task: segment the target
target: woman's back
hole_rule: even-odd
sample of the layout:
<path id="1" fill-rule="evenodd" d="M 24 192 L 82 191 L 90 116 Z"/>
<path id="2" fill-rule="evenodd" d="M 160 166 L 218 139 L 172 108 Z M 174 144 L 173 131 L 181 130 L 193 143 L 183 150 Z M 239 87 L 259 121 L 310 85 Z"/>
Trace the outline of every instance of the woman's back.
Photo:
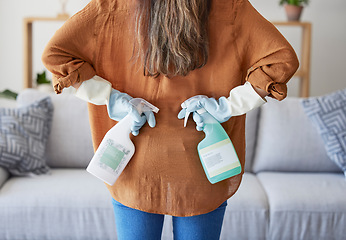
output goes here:
<path id="1" fill-rule="evenodd" d="M 133 24 L 137 9 L 136 1 L 122 0 L 94 0 L 84 9 L 68 21 L 56 34 L 46 49 L 43 59 L 46 65 L 54 74 L 54 82 L 57 91 L 78 81 L 84 81 L 96 74 L 111 82 L 113 88 L 126 93 L 133 97 L 141 97 L 158 107 L 160 111 L 156 118 L 157 124 L 155 128 L 143 127 L 139 136 L 131 138 L 136 147 L 136 153 L 115 184 L 108 187 L 113 197 L 124 205 L 148 212 L 167 214 L 178 216 L 189 216 L 210 212 L 234 194 L 240 183 L 242 174 L 212 185 L 207 180 L 197 153 L 196 146 L 203 139 L 204 134 L 195 130 L 194 124 L 188 124 L 188 128 L 183 128 L 183 122 L 177 119 L 181 103 L 189 97 L 201 94 L 217 98 L 228 95 L 230 90 L 242 84 L 247 80 L 255 86 L 265 90 L 278 99 L 285 97 L 285 85 L 297 66 L 295 53 L 289 44 L 272 25 L 256 12 L 247 0 L 212 0 L 210 8 L 205 32 L 193 33 L 186 38 L 197 44 L 193 47 L 190 42 L 179 42 L 187 33 L 180 29 L 182 35 L 178 36 L 168 34 L 162 38 L 160 32 L 176 26 L 174 13 L 169 12 L 161 25 L 159 20 L 147 36 L 141 32 L 142 39 L 138 37 Z M 105 134 L 115 123 L 108 116 L 106 106 L 98 106 L 90 104 L 89 108 L 94 147 L 96 149 Z M 233 118 L 223 124 L 233 143 L 243 168 L 245 159 L 245 115 Z M 187 23 L 177 21 L 179 28 L 184 28 Z M 184 54 L 184 48 L 188 48 L 191 59 Z M 172 3 L 181 1 L 152 1 Z M 146 75 L 142 72 L 146 65 Z M 134 62 L 138 53 L 139 58 Z"/>

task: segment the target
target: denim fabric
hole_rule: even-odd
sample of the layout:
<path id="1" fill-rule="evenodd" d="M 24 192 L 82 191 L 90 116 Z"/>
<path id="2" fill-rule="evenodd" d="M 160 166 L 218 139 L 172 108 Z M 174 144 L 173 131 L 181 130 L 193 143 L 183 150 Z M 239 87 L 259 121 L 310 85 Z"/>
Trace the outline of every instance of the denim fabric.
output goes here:
<path id="1" fill-rule="evenodd" d="M 147 240 L 160 240 L 162 232 L 164 217 L 165 215 L 148 213 L 127 207 L 113 199 L 112 201 L 114 209 L 118 240 L 136 240 L 140 239 Z M 220 207 L 210 213 L 188 217 L 172 217 L 173 227 L 174 240 L 219 240 L 225 211 L 227 204 L 226 200 Z"/>

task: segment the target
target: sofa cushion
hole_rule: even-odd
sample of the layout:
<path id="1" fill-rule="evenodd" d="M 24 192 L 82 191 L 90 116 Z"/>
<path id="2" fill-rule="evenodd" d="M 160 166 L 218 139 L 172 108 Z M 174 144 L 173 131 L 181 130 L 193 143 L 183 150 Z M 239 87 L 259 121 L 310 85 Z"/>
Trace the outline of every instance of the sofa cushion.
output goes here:
<path id="1" fill-rule="evenodd" d="M 50 98 L 47 97 L 24 107 L 18 108 L 0 108 L 0 166 L 6 168 L 11 174 L 18 175 L 24 175 L 32 173 L 37 174 L 43 174 L 48 172 L 49 168 L 46 163 L 45 153 L 46 149 L 46 144 L 51 131 L 53 111 L 53 106 Z"/>
<path id="2" fill-rule="evenodd" d="M 266 239 L 269 217 L 269 206 L 265 192 L 255 175 L 251 173 L 245 173 L 240 186 L 235 195 L 228 200 L 228 205 L 226 209 L 226 213 L 224 218 L 224 222 L 221 234 L 221 240 L 235 239 L 240 240 L 255 239 L 257 240 Z"/>
<path id="3" fill-rule="evenodd" d="M 257 173 L 261 171 L 286 171 L 309 172 L 340 172 L 340 169 L 329 159 L 325 150 L 323 141 L 309 119 L 304 112 L 299 98 L 287 98 L 280 102 L 272 99 L 268 99 L 268 103 L 262 106 L 259 119 L 258 135 L 253 167 L 253 171 Z"/>
<path id="4" fill-rule="evenodd" d="M 346 176 L 346 89 L 340 90 L 325 96 L 317 97 L 313 97 L 303 100 L 302 103 L 304 109 L 306 113 L 311 120 L 321 136 L 324 142 L 327 153 L 331 160 L 335 162 L 340 168 Z"/>
<path id="5" fill-rule="evenodd" d="M 6 219 L 6 221 L 1 221 L 0 228 L 0 239 L 4 240 L 23 239 L 67 240 L 70 239 L 79 240 L 91 239 L 106 240 L 115 239 L 116 234 L 115 229 L 115 223 L 111 200 L 111 197 L 105 185 L 99 180 L 82 169 L 52 169 L 51 175 L 43 175 L 36 177 L 13 177 L 8 180 L 0 190 L 0 219 Z"/>
<path id="6" fill-rule="evenodd" d="M 284 173 L 262 172 L 257 175 L 267 194 L 270 207 L 270 222 L 269 239 L 278 240 L 285 239 L 289 240 L 318 239 L 345 239 L 346 233 L 346 183 L 342 173 Z"/>
<path id="7" fill-rule="evenodd" d="M 259 112 L 260 108 L 256 108 L 246 114 L 245 137 L 246 135 L 246 152 L 245 167 L 245 171 L 250 172 L 251 172 L 252 168 L 253 159 L 255 154 L 255 150 L 257 135 L 258 120 Z"/>
<path id="8" fill-rule="evenodd" d="M 46 93 L 33 89 L 26 89 L 18 95 L 17 102 L 19 107 L 20 106 L 26 105 L 38 99 L 44 98 L 46 96 L 50 96 L 54 106 L 54 114 L 51 134 L 48 140 L 47 147 L 47 162 L 50 167 L 70 167 L 85 168 L 90 161 L 93 155 L 93 149 L 88 115 L 87 104 L 73 95 L 64 93 L 59 95 L 52 93 Z"/>

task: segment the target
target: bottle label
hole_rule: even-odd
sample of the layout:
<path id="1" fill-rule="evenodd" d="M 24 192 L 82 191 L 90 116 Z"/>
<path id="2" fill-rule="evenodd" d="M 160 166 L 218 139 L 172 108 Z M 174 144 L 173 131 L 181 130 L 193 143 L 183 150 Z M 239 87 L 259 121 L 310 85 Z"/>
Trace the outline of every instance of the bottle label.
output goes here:
<path id="1" fill-rule="evenodd" d="M 131 152 L 122 145 L 118 143 L 113 143 L 115 142 L 111 139 L 107 139 L 105 146 L 102 149 L 99 154 L 100 154 L 99 166 L 104 169 L 111 172 L 118 174 L 120 168 L 127 161 L 123 161 L 123 159 Z"/>
<path id="2" fill-rule="evenodd" d="M 200 155 L 206 169 L 210 177 L 214 177 L 218 175 L 238 167 L 240 166 L 239 160 L 233 145 L 229 139 L 224 140 L 199 150 Z"/>

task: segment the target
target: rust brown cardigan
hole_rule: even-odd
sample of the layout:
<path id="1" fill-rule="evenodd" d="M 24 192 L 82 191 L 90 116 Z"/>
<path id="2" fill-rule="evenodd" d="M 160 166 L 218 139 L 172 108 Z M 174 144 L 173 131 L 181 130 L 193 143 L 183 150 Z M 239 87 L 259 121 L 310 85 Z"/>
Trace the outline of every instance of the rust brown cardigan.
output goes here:
<path id="1" fill-rule="evenodd" d="M 56 93 L 60 93 L 62 89 L 72 84 L 90 79 L 96 74 L 111 82 L 114 88 L 131 96 L 144 98 L 161 109 L 156 116 L 157 126 L 153 129 L 145 125 L 137 137 L 130 136 L 136 147 L 135 154 L 113 187 L 107 186 L 112 196 L 124 205 L 152 213 L 168 214 L 178 216 L 189 216 L 206 213 L 215 209 L 236 192 L 242 179 L 242 174 L 236 176 L 213 185 L 208 182 L 199 159 L 196 148 L 198 143 L 204 138 L 204 132 L 196 132 L 195 125 L 192 121 L 187 128 L 183 128 L 183 121 L 176 119 L 181 103 L 189 97 L 200 94 L 218 98 L 222 96 L 228 97 L 231 89 L 248 81 L 254 86 L 267 91 L 271 97 L 281 100 L 286 97 L 286 84 L 298 67 L 298 61 L 295 53 L 291 46 L 275 27 L 261 16 L 247 0 L 213 0 L 209 21 L 210 54 L 207 64 L 202 68 L 191 72 L 185 77 L 176 77 L 169 79 L 163 76 L 156 78 L 144 77 L 141 64 L 133 64 L 131 60 L 134 37 L 130 22 L 134 13 L 133 0 L 92 0 L 86 7 L 67 21 L 56 33 L 47 45 L 42 58 L 45 65 L 53 74 L 53 82 Z M 94 148 L 96 149 L 105 134 L 116 122 L 109 119 L 106 107 L 89 104 L 90 121 Z M 233 142 L 243 168 L 245 159 L 245 115 L 237 117 L 233 117 L 223 125 Z"/>

